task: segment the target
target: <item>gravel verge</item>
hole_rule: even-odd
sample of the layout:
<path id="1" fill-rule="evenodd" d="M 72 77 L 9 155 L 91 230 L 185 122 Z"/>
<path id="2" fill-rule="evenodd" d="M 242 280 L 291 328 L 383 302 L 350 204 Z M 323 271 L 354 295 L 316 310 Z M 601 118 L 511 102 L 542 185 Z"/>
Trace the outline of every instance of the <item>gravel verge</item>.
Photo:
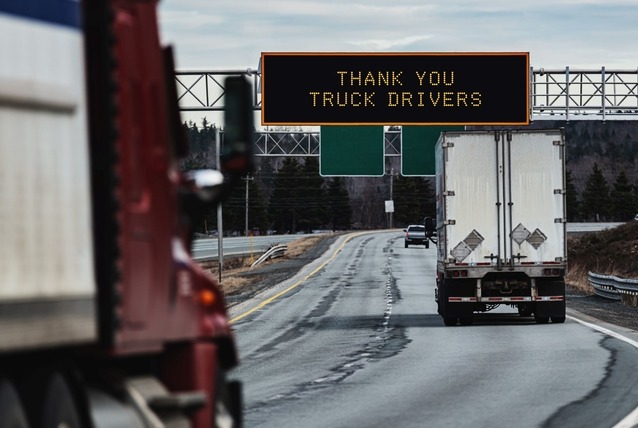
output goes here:
<path id="1" fill-rule="evenodd" d="M 608 323 L 638 331 L 638 308 L 631 307 L 626 305 L 622 302 L 603 298 L 596 295 L 589 295 L 579 291 L 567 285 L 566 296 L 567 307 L 592 317 Z"/>

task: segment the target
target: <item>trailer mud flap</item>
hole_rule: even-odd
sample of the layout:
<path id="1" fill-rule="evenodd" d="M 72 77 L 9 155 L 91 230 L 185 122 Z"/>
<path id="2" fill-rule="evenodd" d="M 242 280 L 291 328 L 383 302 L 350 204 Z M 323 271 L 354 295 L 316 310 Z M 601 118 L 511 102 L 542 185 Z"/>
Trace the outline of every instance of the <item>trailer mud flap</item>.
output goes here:
<path id="1" fill-rule="evenodd" d="M 472 316 L 475 308 L 476 302 L 466 301 L 451 302 L 449 298 L 466 297 L 475 297 L 475 281 L 471 280 L 453 280 L 445 279 L 438 282 L 438 314 L 445 318 L 463 318 Z"/>
<path id="2" fill-rule="evenodd" d="M 538 282 L 538 294 L 536 298 L 536 307 L 534 312 L 537 317 L 547 317 L 556 318 L 565 317 L 566 310 L 565 291 L 565 285 L 564 281 L 553 281 L 549 282 Z"/>

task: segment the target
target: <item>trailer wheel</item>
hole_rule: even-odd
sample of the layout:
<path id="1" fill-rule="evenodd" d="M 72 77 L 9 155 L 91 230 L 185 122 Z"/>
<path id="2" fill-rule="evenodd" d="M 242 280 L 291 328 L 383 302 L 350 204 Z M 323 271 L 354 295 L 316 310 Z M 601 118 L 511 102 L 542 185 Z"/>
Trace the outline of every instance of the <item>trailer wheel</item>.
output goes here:
<path id="1" fill-rule="evenodd" d="M 552 324 L 553 323 L 564 323 L 566 319 L 566 317 L 564 316 L 560 316 L 556 317 L 551 317 Z"/>
<path id="2" fill-rule="evenodd" d="M 536 323 L 541 324 L 546 324 L 549 322 L 549 318 L 551 317 L 543 316 L 539 316 L 535 315 L 535 319 Z"/>
<path id="3" fill-rule="evenodd" d="M 30 420 L 32 428 L 82 428 L 81 419 L 78 412 L 73 395 L 67 383 L 62 375 L 59 372 L 55 371 L 43 376 L 39 375 L 31 378 L 22 390 L 24 391 L 23 396 Z"/>
<path id="4" fill-rule="evenodd" d="M 518 310 L 519 316 L 524 317 L 531 317 L 533 313 L 532 309 L 529 305 L 525 304 L 519 304 L 518 306 Z"/>
<path id="5" fill-rule="evenodd" d="M 443 317 L 443 319 L 445 326 L 456 326 L 457 324 L 457 318 L 455 317 Z"/>
<path id="6" fill-rule="evenodd" d="M 474 321 L 473 317 L 461 317 L 460 316 L 459 321 L 462 326 L 467 326 L 472 325 Z"/>
<path id="7" fill-rule="evenodd" d="M 28 428 L 28 424 L 21 402 L 14 386 L 8 380 L 0 380 L 0 428 Z"/>
<path id="8" fill-rule="evenodd" d="M 425 244 L 425 248 L 428 249 L 429 247 L 429 242 L 426 242 Z"/>
<path id="9" fill-rule="evenodd" d="M 404 244 L 404 248 L 408 248 L 409 246 L 407 242 L 405 243 Z"/>

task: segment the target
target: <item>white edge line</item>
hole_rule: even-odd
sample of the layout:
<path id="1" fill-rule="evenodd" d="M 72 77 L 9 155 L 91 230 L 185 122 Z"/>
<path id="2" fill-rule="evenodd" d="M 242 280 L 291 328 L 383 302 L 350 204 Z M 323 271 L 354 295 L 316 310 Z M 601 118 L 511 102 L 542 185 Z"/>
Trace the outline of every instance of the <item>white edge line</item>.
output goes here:
<path id="1" fill-rule="evenodd" d="M 573 316 L 567 315 L 567 319 L 568 318 L 593 329 L 622 341 L 629 344 L 634 347 L 638 349 L 638 342 L 637 342 L 611 330 L 599 326 L 579 319 Z M 637 407 L 623 419 L 611 428 L 631 428 L 638 424 L 638 407 Z"/>

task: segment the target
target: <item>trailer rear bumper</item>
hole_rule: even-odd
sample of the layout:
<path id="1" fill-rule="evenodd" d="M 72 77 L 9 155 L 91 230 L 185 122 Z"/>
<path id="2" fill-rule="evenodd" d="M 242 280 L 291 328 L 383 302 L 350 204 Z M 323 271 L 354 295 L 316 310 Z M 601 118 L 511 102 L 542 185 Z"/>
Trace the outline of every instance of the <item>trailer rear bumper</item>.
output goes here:
<path id="1" fill-rule="evenodd" d="M 483 297 L 479 298 L 475 297 L 456 297 L 452 296 L 448 297 L 448 302 L 453 303 L 494 303 L 513 304 L 525 302 L 557 302 L 564 301 L 565 297 L 561 295 L 555 296 L 539 296 L 533 297 L 529 296 L 503 297 Z"/>

